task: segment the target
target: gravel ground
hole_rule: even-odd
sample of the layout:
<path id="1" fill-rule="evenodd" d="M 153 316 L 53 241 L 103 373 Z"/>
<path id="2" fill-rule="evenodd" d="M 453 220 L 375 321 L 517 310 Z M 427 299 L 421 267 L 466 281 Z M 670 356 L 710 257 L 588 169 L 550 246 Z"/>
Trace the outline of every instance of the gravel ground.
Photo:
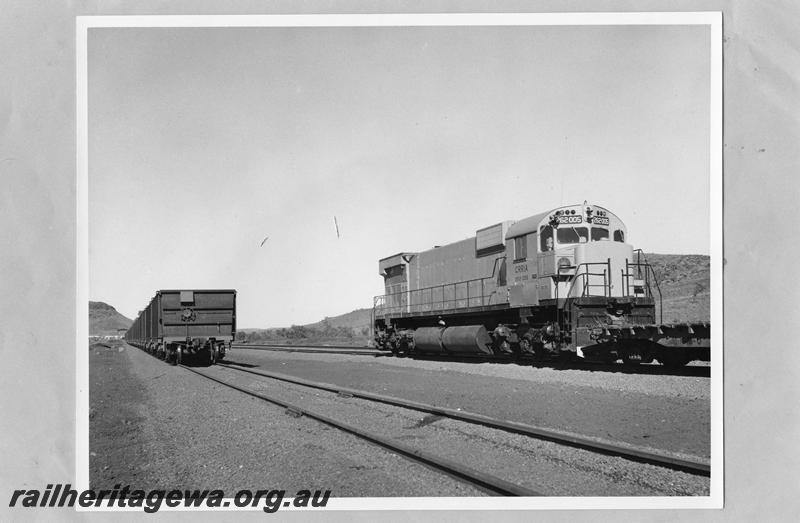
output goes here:
<path id="1" fill-rule="evenodd" d="M 226 358 L 229 362 L 357 389 L 409 399 L 578 434 L 681 454 L 708 458 L 710 454 L 710 424 L 709 379 L 687 376 L 633 374 L 569 369 L 565 370 L 495 363 L 470 363 L 345 355 L 312 354 L 236 349 Z"/>
<path id="2" fill-rule="evenodd" d="M 323 413 L 345 423 L 361 427 L 404 444 L 462 463 L 467 462 L 472 467 L 526 487 L 549 496 L 679 496 L 709 495 L 709 479 L 550 443 L 519 435 L 392 406 L 317 390 L 219 367 L 202 370 L 225 381 L 277 398 L 313 412 Z"/>
<path id="3" fill-rule="evenodd" d="M 332 497 L 359 496 L 480 496 L 486 493 L 428 468 L 305 417 L 295 418 L 280 408 L 208 381 L 183 369 L 170 366 L 133 347 L 122 345 L 107 348 L 96 344 L 90 348 L 90 483 L 93 488 L 110 488 L 117 484 L 146 489 L 196 488 L 221 489 L 230 496 L 240 489 L 285 489 L 288 496 L 301 489 L 332 490 Z"/>

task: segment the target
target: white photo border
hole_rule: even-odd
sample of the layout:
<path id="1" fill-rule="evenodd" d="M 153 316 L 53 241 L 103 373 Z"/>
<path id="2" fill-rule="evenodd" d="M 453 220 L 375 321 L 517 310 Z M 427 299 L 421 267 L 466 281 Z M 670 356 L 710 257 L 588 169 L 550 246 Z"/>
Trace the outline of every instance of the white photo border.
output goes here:
<path id="1" fill-rule="evenodd" d="M 491 26 L 632 25 L 704 25 L 710 27 L 710 106 L 709 181 L 711 296 L 711 462 L 710 495 L 693 497 L 562 497 L 520 498 L 501 497 L 477 498 L 332 498 L 324 510 L 453 510 L 590 509 L 696 509 L 723 508 L 723 278 L 722 73 L 722 12 L 607 12 L 603 13 L 487 13 L 278 15 L 175 15 L 131 16 L 76 16 L 76 220 L 77 251 L 76 256 L 76 489 L 89 489 L 89 357 L 86 345 L 89 333 L 88 157 L 88 37 L 90 28 L 288 27 Z M 99 508 L 77 510 L 100 511 L 130 511 L 134 509 Z M 261 510 L 257 508 L 234 509 L 230 510 Z M 286 510 L 303 510 L 287 506 Z M 190 509 L 165 509 L 169 511 Z"/>

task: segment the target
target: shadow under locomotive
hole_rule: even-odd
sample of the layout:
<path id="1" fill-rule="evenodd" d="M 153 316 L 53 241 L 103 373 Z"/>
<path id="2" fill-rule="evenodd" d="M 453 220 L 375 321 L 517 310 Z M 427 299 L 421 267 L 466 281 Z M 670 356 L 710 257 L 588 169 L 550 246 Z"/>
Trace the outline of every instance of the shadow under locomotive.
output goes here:
<path id="1" fill-rule="evenodd" d="M 710 378 L 710 366 L 704 365 L 676 367 L 672 367 L 656 364 L 647 364 L 631 365 L 616 363 L 607 363 L 593 362 L 574 359 L 570 360 L 537 361 L 525 358 L 520 358 L 488 356 L 449 356 L 426 354 L 417 354 L 405 356 L 414 360 L 440 362 L 453 362 L 473 364 L 508 365 L 525 366 L 542 369 L 550 369 L 558 371 L 579 370 L 591 372 L 650 375 L 665 375 Z M 375 357 L 395 357 L 390 353 L 380 353 Z"/>

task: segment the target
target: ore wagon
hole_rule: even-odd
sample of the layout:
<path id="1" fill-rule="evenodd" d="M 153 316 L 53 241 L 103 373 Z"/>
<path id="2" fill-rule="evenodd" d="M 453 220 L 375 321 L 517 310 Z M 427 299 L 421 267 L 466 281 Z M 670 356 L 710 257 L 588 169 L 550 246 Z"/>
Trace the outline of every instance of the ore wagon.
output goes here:
<path id="1" fill-rule="evenodd" d="M 236 290 L 159 290 L 137 317 L 125 336 L 127 342 L 174 364 L 179 364 L 190 359 L 206 364 L 212 364 L 225 357 L 235 336 L 236 326 Z"/>

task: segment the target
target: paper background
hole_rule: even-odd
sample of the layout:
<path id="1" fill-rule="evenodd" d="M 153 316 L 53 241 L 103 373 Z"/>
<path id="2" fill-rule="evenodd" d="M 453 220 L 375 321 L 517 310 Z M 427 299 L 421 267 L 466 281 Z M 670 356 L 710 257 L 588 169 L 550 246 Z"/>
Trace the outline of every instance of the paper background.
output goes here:
<path id="1" fill-rule="evenodd" d="M 800 187 L 791 169 L 799 165 L 800 40 L 797 36 L 800 6 L 794 2 L 383 2 L 379 6 L 362 2 L 196 2 L 46 2 L 5 2 L 0 12 L 0 247 L 0 319 L 0 353 L 3 369 L 0 499 L 3 519 L 94 519 L 104 516 L 5 507 L 13 489 L 42 488 L 48 483 L 73 481 L 75 457 L 75 138 L 75 15 L 108 14 L 243 14 L 395 12 L 723 11 L 724 94 L 725 374 L 725 438 L 726 490 L 724 511 L 667 511 L 539 512 L 533 518 L 560 521 L 712 520 L 785 520 L 800 510 L 796 486 L 800 484 L 800 467 L 797 369 L 800 357 L 788 335 L 798 320 L 799 281 L 793 273 L 797 234 L 791 220 Z M 427 520 L 531 519 L 531 515 L 511 512 L 489 515 L 481 512 L 441 513 L 414 512 L 412 518 Z M 389 513 L 312 514 L 287 512 L 273 515 L 285 520 L 330 519 L 406 519 L 408 515 Z M 181 520 L 199 517 L 182 513 Z"/>

